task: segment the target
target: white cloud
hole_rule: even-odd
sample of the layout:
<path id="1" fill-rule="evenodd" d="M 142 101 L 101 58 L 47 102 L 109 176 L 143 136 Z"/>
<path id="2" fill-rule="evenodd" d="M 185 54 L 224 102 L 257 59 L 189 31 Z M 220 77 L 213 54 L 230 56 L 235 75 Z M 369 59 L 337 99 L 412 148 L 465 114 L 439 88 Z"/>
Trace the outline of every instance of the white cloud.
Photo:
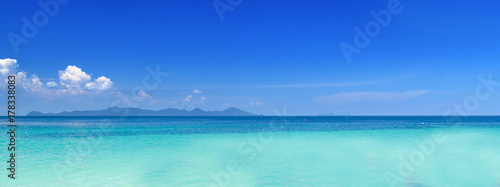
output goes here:
<path id="1" fill-rule="evenodd" d="M 106 76 L 102 76 L 96 79 L 92 82 L 88 83 L 85 84 L 85 89 L 92 90 L 101 90 L 99 91 L 110 89 L 113 83 L 110 79 L 105 77 Z M 143 93 L 145 92 L 140 91 Z"/>
<path id="2" fill-rule="evenodd" d="M 59 71 L 59 78 L 60 84 L 67 88 L 59 92 L 75 95 L 80 94 L 88 94 L 87 90 L 90 91 L 100 91 L 109 89 L 113 85 L 112 81 L 104 76 L 98 78 L 91 82 L 91 75 L 90 75 L 81 70 L 83 69 L 77 67 L 73 65 L 70 65 L 64 70 Z"/>
<path id="3" fill-rule="evenodd" d="M 64 70 L 59 71 L 59 78 L 60 84 L 67 88 L 64 90 L 59 90 L 64 93 L 74 94 L 72 95 L 87 93 L 85 90 L 96 91 L 101 91 L 106 90 L 112 87 L 113 83 L 110 79 L 104 76 L 99 77 L 93 81 L 91 81 L 91 76 L 85 72 L 80 68 L 73 65 L 70 65 Z M 85 89 L 83 91 L 82 87 Z"/>
<path id="4" fill-rule="evenodd" d="M 43 89 L 43 84 L 38 77 L 35 74 L 31 75 L 28 79 L 27 73 L 23 72 L 18 72 L 16 76 L 17 82 L 17 83 L 21 85 L 21 87 L 27 90 L 31 90 L 31 91 L 35 90 L 39 90 Z"/>
<path id="5" fill-rule="evenodd" d="M 16 68 L 18 67 L 17 60 L 8 58 L 4 59 L 0 59 L 0 73 L 2 76 L 2 78 L 15 73 L 17 72 Z"/>
<path id="6" fill-rule="evenodd" d="M 368 101 L 373 101 L 392 100 L 390 101 L 399 100 L 405 100 L 413 98 L 429 93 L 429 91 L 425 90 L 415 90 L 417 91 L 395 92 L 343 92 L 331 95 L 323 96 L 314 99 L 315 101 L 328 103 L 331 102 L 347 102 Z"/>
<path id="7" fill-rule="evenodd" d="M 89 94 L 93 90 L 108 90 L 113 84 L 111 80 L 103 76 L 91 81 L 91 76 L 83 71 L 79 68 L 73 65 L 70 65 L 64 70 L 59 71 L 59 83 L 51 81 L 55 79 L 47 78 L 42 80 L 50 80 L 44 84 L 37 75 L 33 74 L 30 75 L 26 72 L 17 69 L 19 65 L 15 59 L 5 58 L 7 59 L 0 59 L 0 78 L 4 80 L 0 82 L 0 86 L 4 86 L 3 82 L 7 80 L 7 75 L 16 74 L 16 84 L 28 91 L 33 93 L 38 96 L 53 96 L 67 94 L 75 95 L 80 94 Z M 58 84 L 64 86 L 58 88 Z M 86 87 L 86 90 L 81 89 Z"/>
<path id="8" fill-rule="evenodd" d="M 201 103 L 203 103 L 207 100 L 206 99 L 205 97 L 201 97 L 200 100 Z"/>
<path id="9" fill-rule="evenodd" d="M 91 76 L 82 71 L 81 69 L 75 66 L 71 65 L 69 65 L 65 70 L 61 71 L 59 71 L 59 78 L 61 85 L 74 87 L 85 83 L 90 81 L 91 80 Z"/>
<path id="10" fill-rule="evenodd" d="M 192 93 L 199 94 L 203 93 L 203 91 L 196 89 L 195 88 L 192 92 Z"/>
<path id="11" fill-rule="evenodd" d="M 188 95 L 184 100 L 184 101 L 189 102 L 191 101 L 192 95 Z"/>
<path id="12" fill-rule="evenodd" d="M 52 81 L 46 83 L 46 87 L 50 88 L 55 87 L 57 87 L 58 84 L 56 82 Z"/>
<path id="13" fill-rule="evenodd" d="M 75 90 L 61 89 L 48 89 L 52 86 L 57 86 L 57 83 L 53 82 L 54 81 L 48 82 L 45 86 L 45 84 L 41 82 L 40 78 L 37 75 L 33 74 L 28 77 L 28 73 L 22 71 L 21 72 L 17 72 L 16 77 L 16 82 L 19 86 L 20 87 L 27 91 L 32 93 L 37 96 L 42 97 L 50 97 L 69 93 L 71 94 L 75 94 L 79 93 Z"/>

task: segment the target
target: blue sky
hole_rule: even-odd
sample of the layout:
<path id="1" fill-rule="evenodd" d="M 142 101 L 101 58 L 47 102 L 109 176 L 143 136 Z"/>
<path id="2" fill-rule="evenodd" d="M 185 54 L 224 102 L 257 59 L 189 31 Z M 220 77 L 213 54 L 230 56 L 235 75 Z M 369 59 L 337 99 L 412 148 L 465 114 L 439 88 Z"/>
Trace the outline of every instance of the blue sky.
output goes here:
<path id="1" fill-rule="evenodd" d="M 388 11 L 388 5 L 396 1 L 363 1 L 359 0 L 294 2 L 286 1 L 215 1 L 211 0 L 189 1 L 132 1 L 96 0 L 60 2 L 45 0 L 41 2 L 56 2 L 59 8 L 52 17 L 34 0 L 5 2 L 0 17 L 2 24 L 0 28 L 0 59 L 6 59 L 0 65 L 4 72 L 19 73 L 18 114 L 25 114 L 30 111 L 55 112 L 75 110 L 104 109 L 125 98 L 134 106 L 150 109 L 177 108 L 192 109 L 197 107 L 207 110 L 221 110 L 232 106 L 258 114 L 273 115 L 272 109 L 286 106 L 290 115 L 314 115 L 324 113 L 343 115 L 441 115 L 455 104 L 462 104 L 470 96 L 475 96 L 475 89 L 482 83 L 476 78 L 489 75 L 500 82 L 499 54 L 500 32 L 500 3 L 492 0 L 464 1 L 399 1 L 400 12 L 392 15 L 388 24 L 380 30 L 360 52 L 352 54 L 348 63 L 339 45 L 343 42 L 354 45 L 355 27 L 363 28 L 375 19 L 370 12 Z M 31 38 L 25 37 L 28 42 L 19 44 L 17 53 L 11 43 L 9 33 L 23 37 L 23 16 L 32 23 L 37 14 L 39 26 Z M 477 109 L 471 110 L 469 114 L 499 114 L 500 93 L 494 92 L 488 98 L 481 100 Z M 153 89 L 144 89 L 143 80 L 149 74 L 145 67 L 155 68 L 159 65 L 162 72 L 170 73 Z M 214 7 L 214 3 L 231 7 L 232 11 L 224 11 L 222 21 Z M 47 22 L 43 23 L 42 13 L 47 15 Z"/>

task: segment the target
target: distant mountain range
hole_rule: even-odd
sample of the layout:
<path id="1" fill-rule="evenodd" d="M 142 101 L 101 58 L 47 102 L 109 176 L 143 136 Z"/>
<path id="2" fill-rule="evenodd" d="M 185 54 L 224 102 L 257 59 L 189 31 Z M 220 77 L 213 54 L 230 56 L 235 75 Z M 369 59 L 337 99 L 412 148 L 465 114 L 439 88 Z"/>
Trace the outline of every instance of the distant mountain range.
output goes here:
<path id="1" fill-rule="evenodd" d="M 201 109 L 197 108 L 193 110 L 189 111 L 184 109 L 178 109 L 170 108 L 156 111 L 137 108 L 112 107 L 102 110 L 96 110 L 78 111 L 55 113 L 43 113 L 36 111 L 29 112 L 26 116 L 255 116 L 257 115 L 232 107 L 222 111 L 205 111 Z"/>

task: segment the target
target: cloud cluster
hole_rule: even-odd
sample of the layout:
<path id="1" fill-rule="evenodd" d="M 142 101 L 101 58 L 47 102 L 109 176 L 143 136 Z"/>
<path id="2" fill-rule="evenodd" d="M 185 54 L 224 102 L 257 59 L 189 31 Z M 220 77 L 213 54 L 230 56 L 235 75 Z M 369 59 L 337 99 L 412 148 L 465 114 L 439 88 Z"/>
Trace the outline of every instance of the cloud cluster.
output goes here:
<path id="1" fill-rule="evenodd" d="M 6 80 L 9 75 L 15 74 L 16 76 L 17 84 L 27 91 L 38 94 L 49 95 L 53 95 L 72 94 L 70 95 L 87 94 L 92 93 L 92 91 L 102 91 L 110 89 L 114 83 L 110 79 L 104 76 L 101 76 L 92 81 L 91 76 L 76 66 L 70 65 L 64 70 L 59 71 L 59 84 L 54 81 L 49 81 L 44 84 L 36 74 L 29 74 L 23 71 L 17 71 L 18 66 L 17 61 L 18 60 L 6 58 L 7 59 L 0 59 L 0 79 Z"/>

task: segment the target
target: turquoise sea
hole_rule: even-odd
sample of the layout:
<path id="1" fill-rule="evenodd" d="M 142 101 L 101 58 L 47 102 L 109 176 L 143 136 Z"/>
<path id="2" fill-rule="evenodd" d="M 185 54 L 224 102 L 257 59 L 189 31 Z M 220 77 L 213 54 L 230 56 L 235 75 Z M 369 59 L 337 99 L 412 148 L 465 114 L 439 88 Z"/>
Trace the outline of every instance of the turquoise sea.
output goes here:
<path id="1" fill-rule="evenodd" d="M 189 186 L 195 187 L 224 186 L 387 186 L 439 187 L 444 186 L 500 186 L 500 117 L 483 116 L 457 117 L 371 117 L 367 116 L 297 117 L 282 116 L 272 117 L 252 117 L 36 117 L 18 117 L 16 133 L 16 180 L 8 178 L 8 149 L 7 120 L 1 123 L 1 141 L 0 155 L 3 171 L 0 180 L 0 186 Z"/>

